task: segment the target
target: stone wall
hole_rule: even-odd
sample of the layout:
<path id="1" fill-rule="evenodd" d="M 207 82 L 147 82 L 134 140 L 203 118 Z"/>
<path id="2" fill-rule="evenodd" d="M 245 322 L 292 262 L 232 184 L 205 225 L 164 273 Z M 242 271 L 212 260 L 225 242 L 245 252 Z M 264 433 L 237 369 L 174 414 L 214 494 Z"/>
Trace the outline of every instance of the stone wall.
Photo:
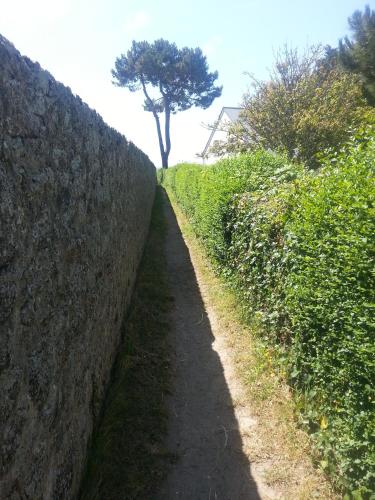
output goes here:
<path id="1" fill-rule="evenodd" d="M 84 465 L 88 442 L 101 404 L 120 339 L 122 322 L 131 294 L 148 227 L 155 186 L 155 169 L 149 158 L 117 132 L 106 125 L 98 115 L 38 65 L 21 56 L 9 42 L 0 36 L 0 446 L 0 499 L 70 499 L 76 497 Z"/>

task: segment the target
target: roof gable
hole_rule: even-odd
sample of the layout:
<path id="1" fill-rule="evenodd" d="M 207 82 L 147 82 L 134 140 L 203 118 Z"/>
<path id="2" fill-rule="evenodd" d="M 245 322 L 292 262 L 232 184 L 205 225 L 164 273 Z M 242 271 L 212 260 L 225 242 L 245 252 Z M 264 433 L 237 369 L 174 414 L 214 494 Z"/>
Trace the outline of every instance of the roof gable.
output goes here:
<path id="1" fill-rule="evenodd" d="M 234 122 L 238 121 L 240 113 L 244 109 L 239 107 L 223 107 L 220 113 L 218 118 L 215 123 L 205 147 L 202 153 L 202 158 L 206 155 L 212 141 L 212 139 L 220 124 L 230 121 L 230 122 Z"/>

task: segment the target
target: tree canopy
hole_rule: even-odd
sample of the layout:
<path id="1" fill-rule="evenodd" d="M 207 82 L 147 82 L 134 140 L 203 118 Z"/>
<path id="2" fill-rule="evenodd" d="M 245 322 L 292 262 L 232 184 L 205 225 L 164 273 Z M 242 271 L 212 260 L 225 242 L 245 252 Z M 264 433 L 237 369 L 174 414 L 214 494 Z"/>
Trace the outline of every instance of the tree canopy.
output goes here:
<path id="1" fill-rule="evenodd" d="M 375 106 L 375 11 L 372 12 L 368 4 L 363 13 L 357 9 L 348 20 L 349 26 L 353 34 L 353 41 L 346 37 L 339 42 L 339 57 L 344 68 L 351 72 L 359 74 L 363 84 L 365 95 L 372 106 Z"/>
<path id="2" fill-rule="evenodd" d="M 169 154 L 171 150 L 170 129 L 170 121 L 171 115 L 179 111 L 183 111 L 195 106 L 205 109 L 209 107 L 215 98 L 221 95 L 222 87 L 214 85 L 218 75 L 217 71 L 209 73 L 207 61 L 200 48 L 193 49 L 186 47 L 179 49 L 175 44 L 163 39 L 159 39 L 151 43 L 144 41 L 139 42 L 133 41 L 130 50 L 116 59 L 112 75 L 114 79 L 113 83 L 118 86 L 127 88 L 132 92 L 142 90 L 145 96 L 144 109 L 152 113 L 155 119 L 163 168 L 167 168 Z M 160 120 L 160 113 L 165 114 L 165 130 L 163 139 Z"/>
<path id="3" fill-rule="evenodd" d="M 334 54 L 325 52 L 320 46 L 311 48 L 300 56 L 296 50 L 286 47 L 278 55 L 268 81 L 260 81 L 252 77 L 252 88 L 244 95 L 242 105 L 244 109 L 240 116 L 240 120 L 229 128 L 228 139 L 223 143 L 214 145 L 212 153 L 219 154 L 242 152 L 259 147 L 263 147 L 274 151 L 278 150 L 285 151 L 290 159 L 302 160 L 312 169 L 318 165 L 317 155 L 327 148 L 332 147 L 337 148 L 347 140 L 350 134 L 350 129 L 361 126 L 366 120 L 373 120 L 372 109 L 368 107 L 362 93 L 360 81 L 357 75 L 346 72 L 335 63 Z"/>

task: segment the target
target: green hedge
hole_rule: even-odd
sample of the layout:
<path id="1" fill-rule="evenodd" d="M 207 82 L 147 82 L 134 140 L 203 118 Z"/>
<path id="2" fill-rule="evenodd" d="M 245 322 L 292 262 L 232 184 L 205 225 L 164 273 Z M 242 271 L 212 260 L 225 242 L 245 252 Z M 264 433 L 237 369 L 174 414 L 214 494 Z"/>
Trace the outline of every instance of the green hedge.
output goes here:
<path id="1" fill-rule="evenodd" d="M 369 133 L 355 140 L 337 155 L 327 159 L 318 173 L 306 173 L 301 167 L 289 164 L 285 157 L 262 151 L 220 161 L 212 166 L 180 165 L 163 172 L 162 183 L 174 196 L 186 214 L 220 272 L 235 285 L 250 316 L 258 318 L 267 339 L 287 352 L 287 365 L 291 384 L 295 387 L 304 422 L 310 429 L 322 456 L 321 464 L 341 487 L 358 498 L 368 498 L 375 489 L 374 362 L 374 262 L 375 134 Z"/>

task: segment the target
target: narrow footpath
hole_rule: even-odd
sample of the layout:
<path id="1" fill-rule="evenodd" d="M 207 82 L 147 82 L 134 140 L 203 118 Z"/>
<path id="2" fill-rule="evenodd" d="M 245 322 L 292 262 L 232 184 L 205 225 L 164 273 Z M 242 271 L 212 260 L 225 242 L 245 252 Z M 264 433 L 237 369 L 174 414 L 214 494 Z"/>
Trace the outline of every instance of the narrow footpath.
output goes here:
<path id="1" fill-rule="evenodd" d="M 188 500 L 237 500 L 274 499 L 280 497 L 262 481 L 262 471 L 251 464 L 246 453 L 246 435 L 254 431 L 255 421 L 248 409 L 234 404 L 241 388 L 234 372 L 233 361 L 218 330 L 215 314 L 204 302 L 204 284 L 194 269 L 190 255 L 169 202 L 165 195 L 164 209 L 168 228 L 166 251 L 171 294 L 174 298 L 174 307 L 172 313 L 171 336 L 173 376 L 172 393 L 168 401 L 170 417 L 167 450 L 179 456 L 165 482 L 153 498 L 160 500 L 179 499 Z"/>

